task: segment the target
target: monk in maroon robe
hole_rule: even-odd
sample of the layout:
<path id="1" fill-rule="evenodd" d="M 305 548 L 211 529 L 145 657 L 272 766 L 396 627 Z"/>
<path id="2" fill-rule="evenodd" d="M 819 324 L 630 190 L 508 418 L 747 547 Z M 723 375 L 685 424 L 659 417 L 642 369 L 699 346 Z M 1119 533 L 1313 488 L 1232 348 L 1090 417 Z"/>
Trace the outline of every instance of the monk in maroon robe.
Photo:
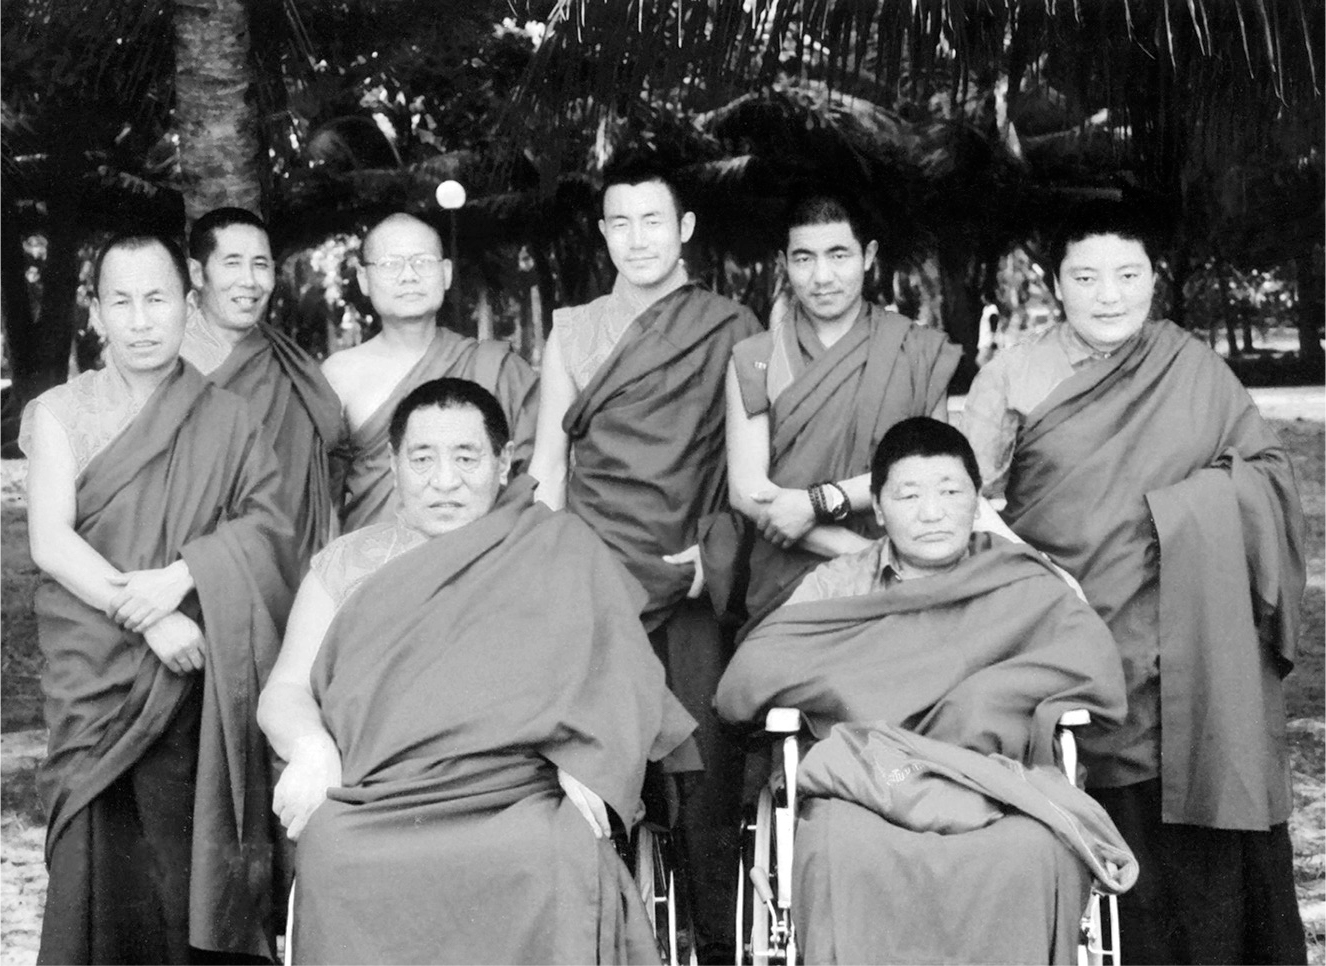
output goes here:
<path id="1" fill-rule="evenodd" d="M 618 274 L 612 292 L 585 305 L 557 310 L 544 357 L 537 446 L 529 471 L 539 482 L 539 499 L 555 508 L 564 507 L 587 522 L 645 589 L 649 597 L 643 619 L 675 694 L 699 723 L 698 738 L 705 764 L 705 775 L 683 787 L 681 824 L 689 874 L 683 886 L 691 893 L 701 956 L 729 960 L 727 912 L 733 901 L 740 753 L 724 736 L 711 708 L 714 691 L 732 646 L 732 630 L 722 627 L 704 591 L 698 544 L 711 519 L 725 509 L 724 371 L 734 345 L 760 329 L 750 311 L 691 282 L 680 256 L 696 224 L 667 173 L 649 159 L 627 157 L 605 172 L 600 228 Z"/>
<path id="2" fill-rule="evenodd" d="M 884 431 L 901 419 L 924 414 L 947 420 L 947 387 L 959 360 L 959 350 L 939 332 L 866 302 L 862 285 L 878 251 L 860 214 L 845 199 L 815 193 L 795 202 L 788 215 L 786 269 L 794 296 L 792 307 L 766 331 L 737 345 L 727 375 L 729 494 L 735 513 L 718 522 L 705 541 L 717 603 L 732 614 L 747 618 L 746 631 L 786 599 L 803 575 L 830 556 L 859 550 L 882 533 L 871 518 L 868 467 Z"/>
<path id="3" fill-rule="evenodd" d="M 216 384 L 247 400 L 273 448 L 281 469 L 279 507 L 294 526 L 295 540 L 287 545 L 284 565 L 293 592 L 311 557 L 331 539 L 334 515 L 328 455 L 341 433 L 340 402 L 315 361 L 288 336 L 263 322 L 275 283 L 276 269 L 265 224 L 258 216 L 240 208 L 222 207 L 207 213 L 193 225 L 190 235 L 190 269 L 199 308 L 191 316 L 180 354 Z"/>
<path id="4" fill-rule="evenodd" d="M 280 642 L 276 625 L 290 604 L 275 548 L 291 534 L 278 508 L 278 471 L 274 456 L 243 399 L 216 388 L 177 356 L 185 325 L 187 268 L 174 244 L 154 237 L 120 236 L 108 243 L 96 262 L 93 312 L 107 338 L 107 365 L 40 396 L 26 413 L 22 444 L 29 455 L 29 523 L 33 560 L 50 578 L 36 594 L 50 740 L 37 781 L 49 813 L 47 856 L 50 876 L 39 961 L 52 963 L 183 962 L 210 956 L 231 962 L 274 958 L 269 763 L 252 712 Z"/>
<path id="5" fill-rule="evenodd" d="M 1090 205 L 1070 215 L 1054 248 L 1055 276 L 1066 319 L 1035 342 L 1001 353 L 981 372 L 969 395 L 963 422 L 996 496 L 1004 489 L 1010 526 L 1073 574 L 1114 635 L 1128 683 L 1128 715 L 1123 727 L 1084 738 L 1089 787 L 1108 809 L 1141 861 L 1140 882 L 1122 901 L 1123 955 L 1132 962 L 1302 962 L 1305 955 L 1286 821 L 1292 808 L 1282 680 L 1293 664 L 1304 579 L 1303 516 L 1287 453 L 1226 364 L 1208 348 L 1168 321 L 1150 319 L 1154 280 L 1148 225 L 1119 205 Z"/>
<path id="6" fill-rule="evenodd" d="M 289 760 L 274 805 L 298 846 L 293 952 L 299 962 L 558 963 L 655 961 L 657 954 L 638 894 L 610 840 L 611 830 L 634 824 L 647 760 L 659 760 L 681 746 L 694 725 L 670 693 L 640 623 L 641 589 L 582 521 L 533 502 L 533 481 L 524 476 L 503 489 L 513 452 L 497 400 L 473 383 L 445 378 L 420 386 L 404 400 L 391 422 L 394 471 L 402 510 L 397 520 L 347 533 L 317 557 L 298 597 L 281 658 L 258 713 L 277 751 Z"/>
<path id="7" fill-rule="evenodd" d="M 531 368 L 504 340 L 474 340 L 439 325 L 439 314 L 452 279 L 452 263 L 445 255 L 437 229 L 414 216 L 398 213 L 382 219 L 365 233 L 358 282 L 381 322 L 381 332 L 359 345 L 331 354 L 322 369 L 341 401 L 346 423 L 341 445 L 333 453 L 333 485 L 343 533 L 394 518 L 395 508 L 387 430 L 393 412 L 406 395 L 421 383 L 444 376 L 475 381 L 498 398 L 513 434 L 517 470 L 523 467 L 532 451 L 538 399 L 538 378 Z"/>
<path id="8" fill-rule="evenodd" d="M 926 417 L 901 421 L 883 437 L 872 470 L 877 519 L 889 535 L 863 550 L 822 564 L 741 644 L 720 685 L 716 706 L 729 721 L 759 724 L 770 707 L 799 708 L 819 743 L 807 755 L 797 784 L 804 797 L 795 836 L 794 921 L 807 962 L 1076 962 L 1077 929 L 1093 874 L 1115 892 L 1129 887 L 1136 866 L 1104 812 L 1056 771 L 1052 736 L 1063 712 L 1085 708 L 1102 727 L 1123 718 L 1123 675 L 1106 626 L 1035 550 L 988 533 L 972 534 L 979 489 L 974 457 L 959 431 Z M 1018 777 L 1024 767 L 1041 771 L 1033 794 Z"/>

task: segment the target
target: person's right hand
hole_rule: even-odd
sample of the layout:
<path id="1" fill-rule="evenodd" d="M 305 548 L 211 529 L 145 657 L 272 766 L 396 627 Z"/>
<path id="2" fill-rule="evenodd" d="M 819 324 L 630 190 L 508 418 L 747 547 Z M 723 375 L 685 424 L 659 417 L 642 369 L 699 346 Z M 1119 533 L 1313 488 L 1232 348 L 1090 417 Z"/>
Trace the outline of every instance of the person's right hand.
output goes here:
<path id="1" fill-rule="evenodd" d="M 174 673 L 183 674 L 204 670 L 206 642 L 201 630 L 193 620 L 175 610 L 162 617 L 142 632 L 146 642 L 163 664 Z"/>
<path id="2" fill-rule="evenodd" d="M 294 742 L 291 757 L 274 790 L 273 810 L 280 820 L 290 841 L 296 841 L 315 810 L 326 799 L 328 788 L 339 786 L 342 780 L 342 764 L 339 752 L 330 734 L 324 733 L 305 735 Z"/>

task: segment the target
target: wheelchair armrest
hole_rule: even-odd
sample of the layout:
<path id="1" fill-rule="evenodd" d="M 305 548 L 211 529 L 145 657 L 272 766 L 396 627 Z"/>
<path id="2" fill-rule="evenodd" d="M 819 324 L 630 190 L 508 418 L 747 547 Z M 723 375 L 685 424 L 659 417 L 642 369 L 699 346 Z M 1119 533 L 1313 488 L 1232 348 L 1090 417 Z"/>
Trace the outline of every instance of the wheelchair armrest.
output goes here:
<path id="1" fill-rule="evenodd" d="M 1057 728 L 1062 729 L 1069 729 L 1084 726 L 1090 723 L 1090 714 L 1088 710 L 1084 708 L 1078 708 L 1064 712 L 1059 719 L 1057 723 Z"/>
<path id="2" fill-rule="evenodd" d="M 800 712 L 797 708 L 783 707 L 776 707 L 769 710 L 766 716 L 765 731 L 774 734 L 797 734 L 801 729 L 802 718 Z"/>

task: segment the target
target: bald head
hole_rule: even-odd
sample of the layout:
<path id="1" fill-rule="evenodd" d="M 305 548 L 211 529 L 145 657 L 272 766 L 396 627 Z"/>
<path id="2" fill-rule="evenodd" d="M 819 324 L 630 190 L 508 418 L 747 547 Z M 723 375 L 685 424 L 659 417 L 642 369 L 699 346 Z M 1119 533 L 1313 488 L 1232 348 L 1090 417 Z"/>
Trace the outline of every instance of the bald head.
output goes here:
<path id="1" fill-rule="evenodd" d="M 451 281 L 451 263 L 445 259 L 441 239 L 436 229 L 421 219 L 404 213 L 396 213 L 383 218 L 366 233 L 361 250 L 358 280 L 361 289 L 369 298 L 384 326 L 413 321 L 434 321 Z"/>
<path id="2" fill-rule="evenodd" d="M 403 228 L 417 232 L 425 232 L 431 236 L 436 245 L 436 253 L 444 256 L 443 241 L 439 231 L 427 222 L 413 215 L 401 211 L 386 216 L 369 227 L 364 236 L 361 251 L 365 258 L 372 259 L 376 257 L 373 253 L 374 247 L 384 233 L 390 234 L 397 229 Z"/>

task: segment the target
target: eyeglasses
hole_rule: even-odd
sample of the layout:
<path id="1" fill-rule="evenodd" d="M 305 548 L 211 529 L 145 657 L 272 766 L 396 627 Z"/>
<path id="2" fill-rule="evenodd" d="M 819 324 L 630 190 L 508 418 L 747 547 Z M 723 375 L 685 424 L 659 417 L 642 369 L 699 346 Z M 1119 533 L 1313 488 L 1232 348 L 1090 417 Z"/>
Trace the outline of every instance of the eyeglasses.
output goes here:
<path id="1" fill-rule="evenodd" d="M 364 265 L 378 269 L 388 276 L 400 277 L 407 263 L 415 274 L 422 276 L 434 275 L 440 272 L 444 259 L 439 256 L 423 253 L 419 253 L 407 257 L 394 255 L 384 257 L 374 261 L 363 261 Z"/>

